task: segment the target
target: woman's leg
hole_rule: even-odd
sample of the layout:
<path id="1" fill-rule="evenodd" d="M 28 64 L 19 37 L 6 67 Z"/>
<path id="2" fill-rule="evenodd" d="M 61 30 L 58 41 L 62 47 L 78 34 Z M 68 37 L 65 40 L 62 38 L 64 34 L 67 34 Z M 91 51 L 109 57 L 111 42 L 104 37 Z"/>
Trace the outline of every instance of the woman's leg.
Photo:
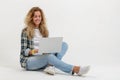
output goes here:
<path id="1" fill-rule="evenodd" d="M 45 67 L 47 64 L 48 63 L 46 55 L 43 55 L 39 56 L 32 56 L 28 58 L 26 65 L 27 65 L 26 68 L 28 70 L 35 70 Z"/>
<path id="2" fill-rule="evenodd" d="M 56 56 L 52 54 L 48 54 L 48 64 L 50 64 L 63 71 L 67 73 L 72 73 L 73 69 L 74 66 L 66 63 L 57 58 Z"/>
<path id="3" fill-rule="evenodd" d="M 27 64 L 26 69 L 29 70 L 36 70 L 44 67 L 48 64 L 52 64 L 53 65 L 57 68 L 67 73 L 71 73 L 72 75 L 72 72 L 77 73 L 79 75 L 87 73 L 89 69 L 89 66 L 85 67 L 82 68 L 82 69 L 78 66 L 74 66 L 66 63 L 58 59 L 55 55 L 51 54 L 45 54 L 47 55 L 35 56 L 31 57 L 27 60 Z"/>
<path id="4" fill-rule="evenodd" d="M 69 73 L 71 73 L 73 69 L 73 65 L 72 65 L 65 63 L 57 58 L 55 55 L 51 54 L 44 54 L 46 55 L 36 56 L 30 57 L 27 62 L 27 66 L 26 69 L 29 70 L 36 70 L 41 68 L 49 64 L 50 64 L 63 71 Z"/>
<path id="5" fill-rule="evenodd" d="M 60 52 L 58 53 L 56 53 L 56 57 L 61 60 L 65 54 L 68 48 L 68 44 L 66 42 L 62 42 L 62 47 Z"/>

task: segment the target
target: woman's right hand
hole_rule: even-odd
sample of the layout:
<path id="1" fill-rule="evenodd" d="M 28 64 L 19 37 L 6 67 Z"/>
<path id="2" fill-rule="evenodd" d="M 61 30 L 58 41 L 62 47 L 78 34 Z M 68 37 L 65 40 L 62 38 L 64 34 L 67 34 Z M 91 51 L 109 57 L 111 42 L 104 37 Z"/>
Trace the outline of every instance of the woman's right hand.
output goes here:
<path id="1" fill-rule="evenodd" d="M 32 55 L 38 53 L 38 49 L 32 49 L 34 50 L 30 50 L 29 54 Z"/>
<path id="2" fill-rule="evenodd" d="M 38 53 L 38 49 L 34 49 L 34 53 Z"/>

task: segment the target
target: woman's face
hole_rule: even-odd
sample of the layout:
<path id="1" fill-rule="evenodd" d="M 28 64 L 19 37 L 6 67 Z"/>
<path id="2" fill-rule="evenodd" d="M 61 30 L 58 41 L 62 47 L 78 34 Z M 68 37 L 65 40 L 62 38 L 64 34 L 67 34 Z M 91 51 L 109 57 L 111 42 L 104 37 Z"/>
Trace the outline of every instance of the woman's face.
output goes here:
<path id="1" fill-rule="evenodd" d="M 40 11 L 35 11 L 34 14 L 33 18 L 33 22 L 35 25 L 35 27 L 38 27 L 41 21 L 41 15 Z"/>

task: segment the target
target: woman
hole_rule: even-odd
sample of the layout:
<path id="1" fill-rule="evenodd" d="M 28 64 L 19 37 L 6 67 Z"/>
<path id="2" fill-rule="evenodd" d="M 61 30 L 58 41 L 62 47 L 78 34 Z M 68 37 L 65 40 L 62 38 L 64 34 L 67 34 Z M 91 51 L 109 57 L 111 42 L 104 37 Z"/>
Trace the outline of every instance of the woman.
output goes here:
<path id="1" fill-rule="evenodd" d="M 43 11 L 38 7 L 33 7 L 28 13 L 25 20 L 26 27 L 22 30 L 21 39 L 21 50 L 20 59 L 21 67 L 26 69 L 27 70 L 37 70 L 44 69 L 44 72 L 54 75 L 55 73 L 54 67 L 55 68 L 57 68 L 67 73 L 73 74 L 75 73 L 79 75 L 82 75 L 88 72 L 89 68 L 89 66 L 83 66 L 85 67 L 71 65 L 66 63 L 62 61 L 61 60 L 65 53 L 66 53 L 68 46 L 64 41 L 62 44 L 62 49 L 60 53 L 51 54 L 47 54 L 35 55 L 35 54 L 40 52 L 39 48 L 38 50 L 39 44 L 39 38 L 46 37 L 48 37 L 49 34 L 46 26 L 45 17 Z"/>

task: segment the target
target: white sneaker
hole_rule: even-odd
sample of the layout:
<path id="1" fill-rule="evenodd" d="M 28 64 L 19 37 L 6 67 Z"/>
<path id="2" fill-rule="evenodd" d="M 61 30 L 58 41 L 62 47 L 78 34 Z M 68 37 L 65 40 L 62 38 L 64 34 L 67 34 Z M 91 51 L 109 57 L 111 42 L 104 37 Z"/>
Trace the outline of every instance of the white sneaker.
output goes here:
<path id="1" fill-rule="evenodd" d="M 55 67 L 53 66 L 49 66 L 45 68 L 44 71 L 45 72 L 49 74 L 54 75 L 55 73 Z"/>
<path id="2" fill-rule="evenodd" d="M 79 77 L 80 76 L 87 73 L 89 71 L 90 67 L 91 66 L 83 66 L 85 67 L 80 67 L 80 71 L 78 73 Z"/>

